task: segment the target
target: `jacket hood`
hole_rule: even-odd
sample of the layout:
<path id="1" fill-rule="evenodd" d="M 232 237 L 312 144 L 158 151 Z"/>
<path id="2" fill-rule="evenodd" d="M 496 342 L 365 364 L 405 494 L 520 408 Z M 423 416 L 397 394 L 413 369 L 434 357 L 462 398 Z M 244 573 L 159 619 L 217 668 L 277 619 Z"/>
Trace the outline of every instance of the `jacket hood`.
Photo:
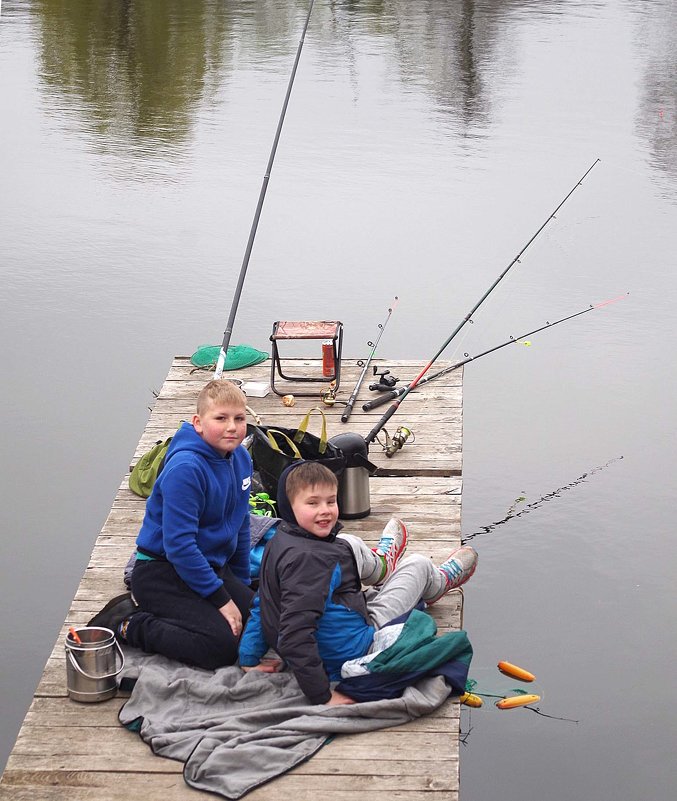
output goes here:
<path id="1" fill-rule="evenodd" d="M 228 457 L 224 457 L 215 449 L 206 442 L 196 431 L 191 423 L 183 422 L 173 437 L 167 452 L 166 462 L 179 451 L 189 451 L 201 454 L 206 459 L 219 462 Z"/>
<path id="2" fill-rule="evenodd" d="M 306 460 L 300 460 L 294 462 L 283 470 L 278 481 L 277 496 L 277 512 L 279 517 L 286 522 L 298 525 L 286 492 L 286 481 L 288 474 Z"/>

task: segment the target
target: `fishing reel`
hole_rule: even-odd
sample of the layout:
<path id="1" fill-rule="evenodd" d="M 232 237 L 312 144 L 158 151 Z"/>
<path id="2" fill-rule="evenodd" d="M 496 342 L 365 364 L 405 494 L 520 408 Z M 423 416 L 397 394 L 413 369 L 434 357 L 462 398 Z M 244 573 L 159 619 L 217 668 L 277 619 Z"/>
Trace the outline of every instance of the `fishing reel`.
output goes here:
<path id="1" fill-rule="evenodd" d="M 330 383 L 328 388 L 319 393 L 323 404 L 329 407 L 331 407 L 338 403 L 336 396 L 337 394 L 337 385 L 335 380 Z"/>
<path id="2" fill-rule="evenodd" d="M 406 442 L 412 437 L 411 442 L 415 442 L 415 436 L 412 430 L 405 426 L 399 426 L 392 438 L 384 427 L 383 431 L 385 438 L 385 444 L 378 439 L 377 440 L 382 446 L 385 454 L 389 459 L 398 451 L 403 448 Z"/>
<path id="3" fill-rule="evenodd" d="M 377 366 L 374 366 L 373 371 L 374 375 L 379 377 L 379 382 L 372 382 L 369 386 L 369 390 L 383 392 L 392 390 L 400 379 L 390 374 L 390 370 L 386 369 L 379 371 Z"/>

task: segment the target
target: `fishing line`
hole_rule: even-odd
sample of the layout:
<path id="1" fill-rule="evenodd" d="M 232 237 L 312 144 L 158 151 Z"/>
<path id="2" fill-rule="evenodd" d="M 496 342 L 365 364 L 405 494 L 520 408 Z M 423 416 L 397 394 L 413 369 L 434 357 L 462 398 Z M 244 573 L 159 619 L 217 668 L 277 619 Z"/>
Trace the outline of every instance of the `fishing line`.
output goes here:
<path id="1" fill-rule="evenodd" d="M 466 682 L 466 692 L 479 696 L 481 699 L 486 698 L 505 699 L 513 696 L 505 694 L 511 692 L 517 695 L 527 695 L 528 691 L 522 687 L 516 688 L 512 688 L 502 692 L 498 691 L 494 692 L 484 691 L 477 687 L 478 681 L 469 678 Z M 552 719 L 567 722 L 572 722 L 578 724 L 580 720 L 566 718 L 545 713 L 538 707 L 527 704 L 518 708 L 527 709 L 540 715 Z M 469 727 L 468 735 L 472 729 L 469 718 Z M 472 707 L 467 707 L 469 712 Z"/>
<path id="2" fill-rule="evenodd" d="M 518 707 L 521 709 L 526 709 L 548 718 L 578 724 L 580 721 L 576 719 L 572 719 L 548 714 L 541 711 L 539 707 L 532 706 L 528 704 Z M 473 692 L 482 698 L 491 698 L 502 699 L 510 697 L 503 694 L 494 694 L 475 689 Z"/>
<path id="3" fill-rule="evenodd" d="M 469 541 L 481 535 L 489 533 L 499 526 L 533 511 L 547 502 L 560 497 L 563 492 L 570 490 L 596 473 L 606 469 L 614 463 L 623 459 L 623 455 L 613 458 L 603 464 L 585 472 L 572 481 L 544 495 L 537 500 L 529 504 L 518 512 L 514 511 L 519 503 L 527 499 L 522 495 L 514 501 L 505 517 L 498 521 L 483 527 L 479 530 L 461 539 L 462 544 L 466 544 Z"/>
<path id="4" fill-rule="evenodd" d="M 567 722 L 572 722 L 576 724 L 580 722 L 579 720 L 556 716 L 547 714 L 542 712 L 539 707 L 534 707 L 527 705 L 521 708 L 534 712 L 544 717 Z"/>
<path id="5" fill-rule="evenodd" d="M 466 746 L 468 745 L 468 740 L 471 733 L 474 729 L 472 725 L 471 716 L 471 708 L 465 707 L 468 713 L 468 727 L 467 732 L 459 731 L 459 741 L 461 745 Z M 460 727 L 460 720 L 459 722 L 459 729 Z M 461 712 L 464 710 L 462 708 Z"/>
<path id="6" fill-rule="evenodd" d="M 365 437 L 365 441 L 367 445 L 374 441 L 378 433 L 393 415 L 410 392 L 415 388 L 432 365 L 464 326 L 468 323 L 477 310 L 516 263 L 541 232 L 556 215 L 559 210 L 573 193 L 582 183 L 587 176 L 601 159 L 596 159 L 558 205 L 494 282 L 459 324 L 421 371 L 405 390 L 400 398 L 396 400 L 384 414 L 379 421 Z"/>
<path id="7" fill-rule="evenodd" d="M 618 163 L 613 160 L 607 161 L 605 157 L 605 164 L 609 164 L 612 168 L 620 172 L 626 173 L 641 179 L 643 184 L 646 180 L 646 177 L 644 173 L 638 170 L 632 169 Z"/>
<path id="8" fill-rule="evenodd" d="M 298 46 L 281 112 L 255 212 L 234 296 L 225 330 L 222 344 L 215 370 L 214 379 L 217 380 L 221 378 L 225 363 L 235 318 L 243 287 L 257 229 L 280 136 L 294 81 L 313 7 L 314 0 L 310 0 L 307 15 Z"/>

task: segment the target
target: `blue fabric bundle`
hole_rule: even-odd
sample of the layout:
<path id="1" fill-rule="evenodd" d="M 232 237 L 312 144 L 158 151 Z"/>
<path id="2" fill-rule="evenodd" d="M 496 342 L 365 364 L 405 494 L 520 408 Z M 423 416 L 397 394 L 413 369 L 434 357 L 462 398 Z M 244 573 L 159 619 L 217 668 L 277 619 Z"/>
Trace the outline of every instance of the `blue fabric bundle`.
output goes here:
<path id="1" fill-rule="evenodd" d="M 342 674 L 347 677 L 340 682 L 337 689 L 359 702 L 399 697 L 406 688 L 425 676 L 443 676 L 455 695 L 464 692 L 472 655 L 472 648 L 465 631 L 451 632 L 438 636 L 435 621 L 425 612 L 414 609 L 403 623 L 392 622 L 400 628 L 395 642 L 379 652 L 373 653 L 345 665 Z M 381 632 L 387 632 L 389 627 L 385 627 Z M 362 675 L 354 675 L 357 671 Z"/>

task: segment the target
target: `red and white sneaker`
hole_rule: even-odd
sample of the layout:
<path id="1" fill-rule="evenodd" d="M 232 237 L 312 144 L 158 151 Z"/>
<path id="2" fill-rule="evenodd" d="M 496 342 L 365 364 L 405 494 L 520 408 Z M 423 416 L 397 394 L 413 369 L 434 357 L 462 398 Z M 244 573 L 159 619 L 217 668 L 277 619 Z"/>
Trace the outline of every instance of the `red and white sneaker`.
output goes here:
<path id="1" fill-rule="evenodd" d="M 390 577 L 395 569 L 399 560 L 405 551 L 407 546 L 408 538 L 407 530 L 405 524 L 400 520 L 394 517 L 388 521 L 384 528 L 380 539 L 377 545 L 373 550 L 376 554 L 382 558 L 384 566 L 383 571 L 377 583 L 380 584 Z"/>
<path id="2" fill-rule="evenodd" d="M 463 546 L 454 550 L 445 561 L 437 568 L 442 575 L 444 582 L 442 590 L 431 599 L 424 599 L 426 604 L 430 605 L 436 602 L 450 591 L 461 586 L 470 579 L 476 568 L 478 560 L 478 555 L 474 548 L 467 546 Z"/>

